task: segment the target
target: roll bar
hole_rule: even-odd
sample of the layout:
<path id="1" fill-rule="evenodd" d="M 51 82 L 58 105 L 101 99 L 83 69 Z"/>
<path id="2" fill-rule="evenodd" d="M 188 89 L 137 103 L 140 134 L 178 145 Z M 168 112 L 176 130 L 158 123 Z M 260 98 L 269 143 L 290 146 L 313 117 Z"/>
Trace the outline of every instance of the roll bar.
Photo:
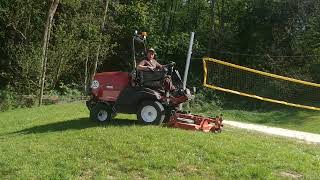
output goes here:
<path id="1" fill-rule="evenodd" d="M 136 53 L 135 46 L 135 42 L 143 43 L 144 47 L 144 52 L 146 55 L 147 49 L 147 39 L 146 41 L 147 33 L 145 32 L 141 32 L 139 35 L 137 30 L 136 30 L 132 38 L 132 49 L 133 63 L 133 67 L 135 70 L 137 65 L 136 58 Z"/>

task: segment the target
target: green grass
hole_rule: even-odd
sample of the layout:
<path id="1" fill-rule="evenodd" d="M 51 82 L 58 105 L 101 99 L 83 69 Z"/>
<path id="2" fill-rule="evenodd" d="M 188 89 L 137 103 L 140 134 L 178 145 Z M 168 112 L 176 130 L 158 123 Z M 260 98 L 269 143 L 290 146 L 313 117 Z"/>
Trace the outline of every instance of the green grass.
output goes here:
<path id="1" fill-rule="evenodd" d="M 0 113 L 0 179 L 13 179 L 17 178 L 30 179 L 82 179 L 96 178 L 138 179 L 142 178 L 161 179 L 173 178 L 212 179 L 284 179 L 295 177 L 310 179 L 317 179 L 320 175 L 320 145 L 310 145 L 292 140 L 258 134 L 227 127 L 221 134 L 214 134 L 197 132 L 153 126 L 142 126 L 134 121 L 134 116 L 121 115 L 112 123 L 108 125 L 100 125 L 88 120 L 88 112 L 83 104 L 79 103 L 45 106 L 40 108 L 22 109 Z"/>
<path id="2" fill-rule="evenodd" d="M 310 111 L 298 109 L 294 110 L 287 110 L 264 112 L 255 112 L 236 110 L 225 110 L 223 113 L 225 114 L 225 118 L 231 120 L 260 124 L 278 127 L 296 130 L 315 133 L 320 133 L 320 112 L 316 111 Z"/>
<path id="3" fill-rule="evenodd" d="M 192 106 L 193 108 L 193 112 L 206 115 L 213 116 L 219 114 L 223 114 L 224 119 L 236 121 L 245 122 L 264 125 L 277 127 L 295 130 L 308 132 L 315 133 L 320 133 L 320 111 L 305 110 L 298 108 L 291 108 L 283 109 L 285 108 L 280 108 L 276 110 L 270 110 L 262 112 L 263 111 L 250 111 L 242 110 L 226 109 L 222 109 L 218 107 L 213 104 L 208 103 L 204 103 L 200 106 L 197 104 Z"/>

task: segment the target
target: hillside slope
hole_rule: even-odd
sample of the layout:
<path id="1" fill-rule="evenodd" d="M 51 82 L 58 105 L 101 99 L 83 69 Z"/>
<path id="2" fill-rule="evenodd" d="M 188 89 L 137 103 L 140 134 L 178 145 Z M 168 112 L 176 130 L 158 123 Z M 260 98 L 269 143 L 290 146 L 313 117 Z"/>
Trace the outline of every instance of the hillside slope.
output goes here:
<path id="1" fill-rule="evenodd" d="M 108 125 L 100 125 L 88 120 L 88 112 L 82 103 L 46 106 L 40 108 L 22 109 L 0 113 L 0 179 L 23 177 L 28 179 L 37 178 L 41 179 L 46 178 L 56 179 L 69 178 L 135 178 L 174 178 L 189 177 L 209 179 L 221 178 L 226 179 L 242 178 L 249 179 L 289 178 L 296 177 L 300 178 L 315 179 L 320 176 L 320 146 L 306 144 L 290 140 L 235 129 L 228 127 L 220 134 L 212 134 L 151 126 L 142 126 L 133 121 L 133 116 L 129 117 L 125 115 L 119 116 L 116 121 Z"/>

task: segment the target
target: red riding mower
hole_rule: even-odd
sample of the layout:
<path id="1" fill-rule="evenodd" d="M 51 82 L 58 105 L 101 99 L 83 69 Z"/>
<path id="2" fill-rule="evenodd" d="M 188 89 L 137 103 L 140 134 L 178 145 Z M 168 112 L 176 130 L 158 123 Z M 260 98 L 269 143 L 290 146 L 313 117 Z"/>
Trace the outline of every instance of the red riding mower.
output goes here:
<path id="1" fill-rule="evenodd" d="M 209 118 L 181 112 L 177 109 L 179 105 L 189 100 L 193 97 L 189 89 L 183 89 L 182 81 L 178 71 L 175 68 L 175 63 L 165 64 L 163 69 L 156 71 L 137 71 L 135 58 L 136 54 L 134 45 L 136 41 L 143 43 L 145 52 L 146 52 L 146 33 L 139 35 L 136 32 L 133 38 L 133 51 L 134 69 L 132 73 L 124 72 L 109 72 L 97 73 L 95 76 L 91 86 L 91 98 L 86 102 L 87 106 L 90 111 L 90 119 L 100 122 L 107 122 L 118 113 L 136 114 L 139 121 L 145 124 L 159 125 L 166 122 L 167 126 L 202 131 L 207 132 L 214 132 L 221 131 L 223 126 L 222 121 L 222 117 Z M 174 88 L 167 85 L 170 84 L 174 86 Z"/>

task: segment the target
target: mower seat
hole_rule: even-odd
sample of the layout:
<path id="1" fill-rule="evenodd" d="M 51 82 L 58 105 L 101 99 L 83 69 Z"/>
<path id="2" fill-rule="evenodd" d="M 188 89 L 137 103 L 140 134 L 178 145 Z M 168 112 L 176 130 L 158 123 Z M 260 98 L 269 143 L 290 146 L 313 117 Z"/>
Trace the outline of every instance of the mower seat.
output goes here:
<path id="1" fill-rule="evenodd" d="M 141 87 L 142 86 L 148 87 L 154 89 L 154 88 L 157 89 L 162 88 L 162 82 L 167 73 L 166 71 L 138 71 L 138 76 Z"/>

